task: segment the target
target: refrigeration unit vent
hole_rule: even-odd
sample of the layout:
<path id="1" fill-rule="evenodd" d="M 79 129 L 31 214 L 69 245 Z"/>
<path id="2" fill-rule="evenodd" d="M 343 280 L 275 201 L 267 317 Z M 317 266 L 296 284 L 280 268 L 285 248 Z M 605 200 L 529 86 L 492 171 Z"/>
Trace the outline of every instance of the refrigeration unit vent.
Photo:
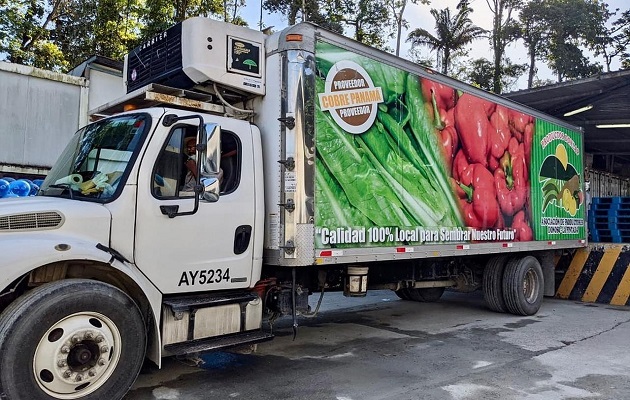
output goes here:
<path id="1" fill-rule="evenodd" d="M 151 83 L 155 83 L 182 89 L 191 89 L 197 85 L 206 85 L 214 83 L 246 93 L 265 95 L 265 36 L 262 32 L 202 17 L 193 17 L 176 25 L 133 50 L 125 58 L 125 76 L 128 93 Z"/>
<path id="2" fill-rule="evenodd" d="M 134 49 L 126 56 L 125 65 L 127 89 L 128 93 L 151 83 L 158 83 L 183 89 L 192 86 L 192 81 L 182 73 L 182 55 L 181 36 L 182 24 L 179 23 Z"/>

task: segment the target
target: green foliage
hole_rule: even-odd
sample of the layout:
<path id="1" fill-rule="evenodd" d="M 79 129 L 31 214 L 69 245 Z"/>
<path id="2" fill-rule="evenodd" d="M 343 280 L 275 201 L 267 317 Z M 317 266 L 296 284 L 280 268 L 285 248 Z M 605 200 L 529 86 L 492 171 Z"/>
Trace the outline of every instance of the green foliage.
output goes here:
<path id="1" fill-rule="evenodd" d="M 409 28 L 409 23 L 404 17 L 404 15 L 406 8 L 409 3 L 414 4 L 421 4 L 425 5 L 431 2 L 428 0 L 386 0 L 385 4 L 388 10 L 390 21 L 394 24 L 395 30 L 392 34 L 396 41 L 395 55 L 399 57 L 400 51 L 400 45 L 402 34 L 402 28 Z"/>
<path id="2" fill-rule="evenodd" d="M 263 6 L 267 11 L 279 13 L 286 17 L 289 25 L 304 21 L 309 21 L 328 29 L 342 34 L 347 30 L 347 34 L 358 41 L 377 48 L 386 49 L 386 41 L 391 30 L 383 28 L 388 25 L 390 17 L 385 0 L 265 0 Z"/>
<path id="3" fill-rule="evenodd" d="M 94 55 L 99 55 L 119 60 L 132 48 L 183 19 L 194 15 L 223 16 L 224 4 L 230 5 L 229 21 L 239 24 L 246 24 L 237 12 L 244 4 L 244 0 L 222 1 L 216 0 L 16 0 L 0 0 L 0 59 L 41 68 L 59 71 L 66 71 Z"/>
<path id="4" fill-rule="evenodd" d="M 622 63 L 630 57 L 628 53 L 628 47 L 630 44 L 630 10 L 625 10 L 611 25 L 606 27 L 596 39 L 591 47 L 596 56 L 601 56 L 604 58 L 607 72 L 611 71 L 610 67 L 614 58 L 619 57 L 622 59 Z M 608 19 L 617 15 L 618 9 L 613 12 L 608 14 Z"/>
<path id="5" fill-rule="evenodd" d="M 530 70 L 528 86 L 532 87 L 535 71 L 535 60 L 544 59 L 555 73 L 559 82 L 568 79 L 575 79 L 588 76 L 600 70 L 598 65 L 590 63 L 583 53 L 583 48 L 594 48 L 606 30 L 605 24 L 610 15 L 607 4 L 597 0 L 532 0 L 522 8 L 520 16 L 522 22 L 521 29 L 521 35 L 527 47 L 530 58 Z"/>
<path id="6" fill-rule="evenodd" d="M 457 6 L 458 12 L 454 15 L 451 14 L 451 10 L 447 8 L 441 10 L 433 9 L 430 11 L 435 20 L 435 35 L 424 29 L 418 28 L 412 31 L 409 35 L 407 41 L 411 42 L 413 46 L 427 46 L 432 50 L 436 51 L 438 55 L 438 63 L 441 67 L 441 72 L 445 74 L 448 72 L 452 55 L 486 33 L 485 29 L 475 26 L 469 17 L 473 10 L 469 5 L 469 0 L 461 0 Z"/>
<path id="7" fill-rule="evenodd" d="M 492 84 L 491 90 L 496 93 L 501 93 L 503 90 L 503 77 L 505 52 L 507 45 L 514 41 L 518 38 L 518 24 L 514 16 L 516 12 L 523 4 L 523 0 L 485 0 L 493 16 L 493 26 L 490 38 L 494 57 L 493 61 Z"/>
<path id="8" fill-rule="evenodd" d="M 35 0 L 17 0 L 0 4 L 0 55 L 5 53 L 7 61 L 50 69 L 59 70 L 66 65 L 63 55 L 50 39 L 50 32 L 48 28 L 51 21 L 51 16 L 57 15 L 62 1 L 58 0 L 44 2 Z"/>
<path id="9" fill-rule="evenodd" d="M 477 87 L 481 88 L 488 91 L 493 91 L 495 86 L 495 71 L 494 64 L 490 61 L 484 58 L 478 58 L 467 64 L 462 79 Z M 502 88 L 511 88 L 519 77 L 528 69 L 527 65 L 523 64 L 514 64 L 506 57 L 501 65 L 501 69 L 499 75 L 501 79 L 500 84 Z"/>

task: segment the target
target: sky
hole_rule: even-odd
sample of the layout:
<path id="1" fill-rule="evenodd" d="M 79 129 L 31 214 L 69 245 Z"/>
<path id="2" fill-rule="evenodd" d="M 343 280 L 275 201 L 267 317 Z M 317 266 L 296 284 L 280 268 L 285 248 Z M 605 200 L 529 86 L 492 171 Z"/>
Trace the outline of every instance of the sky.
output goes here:
<path id="1" fill-rule="evenodd" d="M 404 17 L 409 22 L 410 28 L 403 32 L 403 42 L 401 52 L 402 57 L 409 58 L 410 45 L 404 41 L 410 31 L 419 27 L 426 29 L 430 32 L 434 32 L 434 20 L 430 13 L 431 7 L 440 9 L 448 7 L 454 11 L 459 0 L 432 0 L 430 5 L 420 5 L 408 4 Z M 474 11 L 471 15 L 472 23 L 487 30 L 492 30 L 492 15 L 485 0 L 472 0 L 471 5 Z M 472 59 L 483 57 L 491 60 L 491 48 L 488 39 L 477 39 L 470 47 L 469 56 Z M 260 2 L 248 0 L 248 4 L 242 14 L 244 18 L 252 28 L 258 27 L 260 16 Z M 529 60 L 525 48 L 522 43 L 516 42 L 507 49 L 507 54 L 513 63 L 520 63 L 527 64 Z M 287 26 L 287 20 L 280 15 L 271 14 L 263 10 L 263 26 L 274 26 L 273 30 L 277 31 Z M 609 10 L 619 9 L 623 12 L 630 7 L 630 2 L 626 0 L 608 0 Z M 556 79 L 551 72 L 541 61 L 537 62 L 539 79 Z M 525 89 L 527 84 L 527 78 L 525 73 L 511 90 Z M 421 49 L 421 56 L 435 58 L 435 54 L 430 52 L 426 47 Z M 620 65 L 613 63 L 612 70 L 616 70 Z M 392 41 L 390 47 L 394 48 L 396 44 Z M 604 65 L 603 60 L 599 60 L 600 64 Z"/>

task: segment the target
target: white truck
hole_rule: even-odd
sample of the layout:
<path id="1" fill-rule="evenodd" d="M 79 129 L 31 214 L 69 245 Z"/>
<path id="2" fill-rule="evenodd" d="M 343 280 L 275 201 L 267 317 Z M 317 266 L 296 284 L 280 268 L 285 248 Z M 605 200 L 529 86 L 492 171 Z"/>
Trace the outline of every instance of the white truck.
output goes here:
<path id="1" fill-rule="evenodd" d="M 0 399 L 120 399 L 132 386 L 146 357 L 159 366 L 161 358 L 252 344 L 271 339 L 265 319 L 290 314 L 296 327 L 298 316 L 318 312 L 309 308 L 308 294 L 342 289 L 347 296 L 364 296 L 368 288 L 392 289 L 405 301 L 437 301 L 446 288 L 463 291 L 482 289 L 490 310 L 521 315 L 536 314 L 544 295 L 554 295 L 553 258 L 556 251 L 585 246 L 581 132 L 562 122 L 305 22 L 272 35 L 203 18 L 192 18 L 179 24 L 129 53 L 124 64 L 128 95 L 94 110 L 99 119 L 77 131 L 48 175 L 37 197 L 0 200 L 0 309 Z M 192 136 L 195 145 L 189 154 L 184 144 Z M 183 184 L 192 175 L 192 190 Z"/>
<path id="2" fill-rule="evenodd" d="M 36 179 L 46 175 L 75 131 L 88 123 L 88 111 L 125 93 L 120 73 L 122 63 L 103 57 L 92 57 L 66 75 L 59 73 L 7 62 L 0 62 L 0 139 L 0 179 L 8 177 L 17 179 L 21 178 Z"/>

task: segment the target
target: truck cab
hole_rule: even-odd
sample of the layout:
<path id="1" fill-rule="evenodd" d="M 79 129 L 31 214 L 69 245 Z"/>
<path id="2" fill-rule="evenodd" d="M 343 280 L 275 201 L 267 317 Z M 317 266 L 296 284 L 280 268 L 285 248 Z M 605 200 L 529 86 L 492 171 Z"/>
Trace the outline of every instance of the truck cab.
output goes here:
<path id="1" fill-rule="evenodd" d="M 88 202 L 107 210 L 99 226 L 109 226 L 109 236 L 98 242 L 123 260 L 133 263 L 158 290 L 165 294 L 249 287 L 260 273 L 262 236 L 254 227 L 261 224 L 262 212 L 255 207 L 262 204 L 263 189 L 256 179 L 261 173 L 260 136 L 256 127 L 245 121 L 193 113 L 180 110 L 156 108 L 130 112 L 96 122 L 77 133 L 42 185 L 41 195 L 45 198 L 55 197 L 62 202 Z M 205 181 L 216 180 L 200 201 L 193 191 L 185 191 L 186 161 L 200 159 L 197 166 Z M 189 137 L 206 148 L 189 155 L 183 145 Z M 73 218 L 71 214 L 64 216 L 67 221 Z"/>
<path id="2" fill-rule="evenodd" d="M 37 288 L 12 303 L 13 308 L 25 300 L 51 318 L 46 332 L 30 333 L 35 363 L 35 383 L 21 387 L 29 394 L 39 389 L 54 396 L 111 392 L 113 382 L 108 376 L 115 370 L 130 368 L 135 374 L 145 354 L 159 365 L 161 354 L 185 354 L 203 349 L 227 347 L 270 339 L 271 335 L 261 332 L 261 299 L 249 290 L 259 278 L 262 263 L 263 173 L 259 128 L 246 121 L 190 111 L 157 107 L 131 111 L 94 122 L 76 133 L 43 183 L 39 195 L 29 199 L 9 199 L 3 205 L 1 252 L 11 255 L 3 270 L 2 285 L 13 289 L 4 292 L 0 299 L 7 305 L 30 286 Z M 75 295 L 74 304 L 92 296 L 94 313 L 77 310 L 70 318 L 55 306 L 60 302 L 59 282 Z M 105 299 L 118 298 L 113 307 L 130 311 L 122 321 L 108 313 Z M 25 312 L 22 321 L 30 326 L 39 318 L 36 312 Z M 124 341 L 138 348 L 136 356 L 125 350 Z M 5 342 L 2 352 L 6 354 L 19 346 Z M 186 177 L 193 175 L 192 189 L 185 186 Z M 186 152 L 185 142 L 194 143 L 192 151 Z M 35 254 L 27 251 L 35 247 L 39 249 Z M 58 358 L 72 360 L 57 363 Z M 12 387 L 2 386 L 3 390 L 11 391 Z"/>

